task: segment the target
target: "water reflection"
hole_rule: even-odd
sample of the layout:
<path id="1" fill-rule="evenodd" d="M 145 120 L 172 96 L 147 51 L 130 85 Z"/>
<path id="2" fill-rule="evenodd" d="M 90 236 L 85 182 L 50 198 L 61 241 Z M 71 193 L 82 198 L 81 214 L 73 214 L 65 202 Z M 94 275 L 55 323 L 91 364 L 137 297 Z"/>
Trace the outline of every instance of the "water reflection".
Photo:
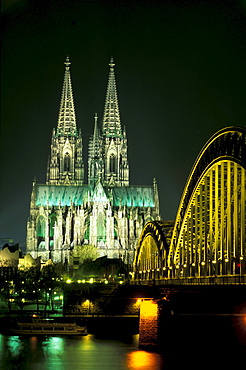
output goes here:
<path id="1" fill-rule="evenodd" d="M 24 346 L 22 342 L 18 336 L 12 336 L 8 338 L 7 343 L 7 349 L 10 354 L 14 357 L 18 357 L 23 350 L 24 348 Z"/>
<path id="2" fill-rule="evenodd" d="M 138 350 L 138 335 L 132 336 L 130 341 L 126 341 L 107 339 L 98 339 L 93 335 L 78 337 L 30 337 L 8 336 L 0 335 L 0 357 L 1 369 L 32 370 L 45 370 L 49 369 L 64 370 L 70 370 L 73 368 L 89 370 L 97 370 L 95 369 L 106 370 L 110 369 L 119 370 L 134 370 L 138 369 L 145 370 L 160 370 L 161 354 Z"/>
<path id="3" fill-rule="evenodd" d="M 139 350 L 137 351 L 133 351 L 127 354 L 127 369 L 137 370 L 157 369 L 161 369 L 161 358 L 160 354 Z"/>

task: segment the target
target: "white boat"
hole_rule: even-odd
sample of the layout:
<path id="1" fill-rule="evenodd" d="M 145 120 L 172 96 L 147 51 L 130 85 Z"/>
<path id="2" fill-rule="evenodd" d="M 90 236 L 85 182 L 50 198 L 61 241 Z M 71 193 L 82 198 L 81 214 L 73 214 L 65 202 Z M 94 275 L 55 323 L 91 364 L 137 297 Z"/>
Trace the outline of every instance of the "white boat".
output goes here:
<path id="1" fill-rule="evenodd" d="M 52 320 L 48 319 L 33 319 L 32 322 L 17 322 L 17 327 L 10 329 L 12 335 L 17 335 L 87 335 L 87 328 L 79 326 L 75 323 L 57 323 Z"/>

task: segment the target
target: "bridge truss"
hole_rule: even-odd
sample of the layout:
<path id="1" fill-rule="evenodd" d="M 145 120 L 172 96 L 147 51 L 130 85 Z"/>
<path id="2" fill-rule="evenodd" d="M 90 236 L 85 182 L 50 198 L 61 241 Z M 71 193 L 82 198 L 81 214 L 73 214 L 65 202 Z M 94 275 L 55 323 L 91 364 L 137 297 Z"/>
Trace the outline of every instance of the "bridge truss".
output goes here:
<path id="1" fill-rule="evenodd" d="M 241 275 L 245 275 L 246 251 L 246 202 L 245 198 L 246 192 L 246 129 L 241 127 L 230 127 L 221 130 L 211 137 L 201 151 L 192 168 L 183 192 L 174 225 L 163 221 L 156 221 L 147 223 L 140 237 L 135 255 L 134 268 L 134 279 L 170 278 L 168 279 L 179 278 Z"/>

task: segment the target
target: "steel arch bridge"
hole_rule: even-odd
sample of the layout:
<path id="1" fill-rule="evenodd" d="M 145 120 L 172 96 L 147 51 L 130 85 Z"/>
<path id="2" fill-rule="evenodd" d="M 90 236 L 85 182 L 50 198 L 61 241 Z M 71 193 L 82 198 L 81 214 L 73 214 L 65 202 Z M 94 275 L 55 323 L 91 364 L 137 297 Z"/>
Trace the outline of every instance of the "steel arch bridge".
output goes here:
<path id="1" fill-rule="evenodd" d="M 146 224 L 139 239 L 135 255 L 133 275 L 133 280 L 172 279 L 197 278 L 216 276 L 245 276 L 246 252 L 246 203 L 245 199 L 246 189 L 246 129 L 242 127 L 227 127 L 214 134 L 201 150 L 191 170 L 184 189 L 174 223 L 162 221 L 153 221 Z"/>

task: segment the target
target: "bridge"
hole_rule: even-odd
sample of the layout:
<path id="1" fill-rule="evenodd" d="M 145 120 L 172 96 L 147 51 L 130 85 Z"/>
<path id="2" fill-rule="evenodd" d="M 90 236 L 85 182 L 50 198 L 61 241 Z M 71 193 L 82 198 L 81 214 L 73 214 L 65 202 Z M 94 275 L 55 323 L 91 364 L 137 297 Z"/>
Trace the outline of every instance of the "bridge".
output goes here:
<path id="1" fill-rule="evenodd" d="M 242 127 L 228 127 L 219 131 L 211 137 L 202 149 L 195 162 L 188 177 L 180 202 L 175 221 L 151 221 L 146 224 L 139 239 L 135 255 L 132 277 L 132 284 L 145 284 L 153 281 L 158 284 L 189 284 L 193 283 L 212 284 L 231 283 L 246 284 L 246 203 L 245 199 L 246 189 L 246 129 Z"/>
<path id="2" fill-rule="evenodd" d="M 114 327 L 120 331 L 129 325 L 134 327 L 134 316 L 139 326 L 139 346 L 165 345 L 172 344 L 177 340 L 176 333 L 185 333 L 189 351 L 191 342 L 194 351 L 194 338 L 200 338 L 197 342 L 201 348 L 201 340 L 215 340 L 211 347 L 217 348 L 217 337 L 211 334 L 214 330 L 214 322 L 221 332 L 225 331 L 224 337 L 228 339 L 228 332 L 233 322 L 233 328 L 241 328 L 245 339 L 246 295 L 246 203 L 245 199 L 246 161 L 246 128 L 238 127 L 230 127 L 221 130 L 211 137 L 202 149 L 191 170 L 182 195 L 175 221 L 151 221 L 146 224 L 138 241 L 130 284 L 126 284 L 115 287 L 111 286 L 111 291 L 105 291 L 103 300 L 103 289 L 99 287 L 92 288 L 75 286 L 66 288 L 64 294 L 64 315 L 69 316 L 84 317 L 97 328 L 100 322 L 104 322 L 106 333 L 109 327 Z M 191 333 L 188 341 L 187 334 Z M 230 337 L 234 340 L 234 334 Z"/>

